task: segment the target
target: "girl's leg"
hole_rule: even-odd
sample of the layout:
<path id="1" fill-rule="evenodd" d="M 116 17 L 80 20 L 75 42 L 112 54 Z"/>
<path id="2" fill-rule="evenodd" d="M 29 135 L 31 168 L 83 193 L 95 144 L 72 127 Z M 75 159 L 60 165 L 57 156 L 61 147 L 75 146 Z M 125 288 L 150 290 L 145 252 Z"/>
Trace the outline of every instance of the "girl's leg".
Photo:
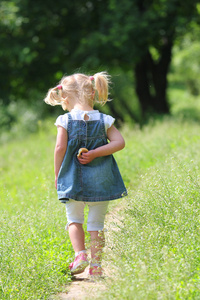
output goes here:
<path id="1" fill-rule="evenodd" d="M 107 210 L 109 201 L 103 201 L 101 202 L 96 202 L 88 203 L 89 209 L 88 219 L 87 226 L 87 230 L 89 231 L 91 238 L 91 263 L 94 264 L 101 265 L 102 256 L 104 245 L 105 247 L 105 243 L 104 230 L 103 232 L 104 227 L 104 223 L 105 217 Z"/>
<path id="2" fill-rule="evenodd" d="M 83 272 L 89 263 L 88 261 L 86 252 L 85 247 L 85 235 L 82 224 L 84 223 L 84 208 L 85 204 L 83 202 L 73 201 L 75 200 L 70 200 L 66 205 L 66 210 L 67 218 L 68 222 L 67 227 L 69 231 L 69 234 L 72 245 L 75 252 L 75 259 L 69 266 L 70 269 L 72 274 L 78 274 Z"/>
<path id="3" fill-rule="evenodd" d="M 101 265 L 103 249 L 105 245 L 105 241 L 104 232 L 102 231 L 89 231 L 91 238 L 91 263 L 99 265 Z"/>
<path id="4" fill-rule="evenodd" d="M 84 272 L 85 268 L 87 267 L 89 263 L 88 261 L 86 252 L 85 247 L 85 236 L 82 224 L 76 223 L 71 223 L 69 226 L 69 234 L 71 242 L 75 252 L 75 259 L 69 266 L 72 275 L 78 274 Z"/>
<path id="5" fill-rule="evenodd" d="M 85 234 L 83 229 L 82 224 L 78 223 L 71 223 L 69 226 L 69 234 L 70 238 L 73 248 L 76 253 L 80 251 L 85 250 Z"/>
<path id="6" fill-rule="evenodd" d="M 77 201 L 73 200 L 70 199 L 66 204 L 66 214 L 68 223 L 67 224 L 67 229 L 69 230 L 69 234 L 71 242 L 75 252 L 78 252 L 82 250 L 85 250 L 85 236 L 84 231 L 82 225 L 84 222 L 84 209 L 85 205 L 84 202 Z"/>

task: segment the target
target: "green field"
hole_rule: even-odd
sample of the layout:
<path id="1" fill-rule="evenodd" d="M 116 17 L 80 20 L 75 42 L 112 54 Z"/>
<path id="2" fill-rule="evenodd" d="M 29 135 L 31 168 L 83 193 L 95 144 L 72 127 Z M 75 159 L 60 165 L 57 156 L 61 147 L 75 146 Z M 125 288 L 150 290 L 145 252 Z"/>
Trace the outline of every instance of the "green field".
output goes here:
<path id="1" fill-rule="evenodd" d="M 200 198 L 199 194 L 200 182 L 200 158 L 199 154 L 200 144 L 199 108 L 200 98 L 188 99 L 188 94 L 182 94 L 182 102 L 173 100 L 172 116 L 151 121 L 141 129 L 136 124 L 133 128 L 125 126 L 121 129 L 126 140 L 126 148 L 115 155 L 130 196 L 115 202 L 123 207 L 118 213 L 118 223 L 113 225 L 118 226 L 118 231 L 113 232 L 113 241 L 109 252 L 111 279 L 105 281 L 109 286 L 109 292 L 102 292 L 98 299 L 200 299 Z M 53 299 L 53 295 L 65 290 L 71 278 L 67 268 L 74 255 L 68 236 L 64 229 L 66 222 L 64 205 L 59 203 L 54 186 L 53 161 L 53 155 L 56 133 L 53 119 L 40 124 L 40 131 L 34 134 L 18 137 L 1 144 L 0 151 L 0 206 L 1 212 L 0 223 L 1 275 L 0 280 L 1 286 L 0 299 Z"/>

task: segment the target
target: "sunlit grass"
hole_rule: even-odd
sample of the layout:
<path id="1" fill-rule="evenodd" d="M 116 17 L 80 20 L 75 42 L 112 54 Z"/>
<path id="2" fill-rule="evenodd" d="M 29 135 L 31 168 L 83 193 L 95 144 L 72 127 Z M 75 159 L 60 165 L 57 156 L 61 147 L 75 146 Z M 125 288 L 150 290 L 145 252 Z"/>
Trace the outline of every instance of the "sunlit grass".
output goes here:
<path id="1" fill-rule="evenodd" d="M 66 221 L 64 207 L 58 202 L 53 180 L 53 145 L 55 141 L 55 131 L 47 133 L 41 132 L 18 142 L 5 144 L 0 150 L 1 160 L 0 168 L 1 180 L 0 184 L 1 212 L 0 224 L 1 228 L 1 239 L 0 243 L 1 251 L 1 299 L 46 299 L 49 295 L 58 291 L 60 285 L 65 283 L 70 280 L 68 269 L 68 265 L 74 255 L 69 238 L 66 238 L 66 233 L 64 229 Z"/>
<path id="2" fill-rule="evenodd" d="M 126 141 L 126 147 L 115 155 L 130 196 L 116 202 L 125 209 L 118 211 L 117 222 L 110 227 L 119 229 L 112 232 L 114 242 L 110 242 L 109 258 L 105 257 L 109 262 L 111 278 L 104 282 L 109 285 L 109 293 L 100 295 L 102 299 L 200 299 L 200 270 L 199 266 L 200 256 L 199 240 L 200 236 L 199 210 L 200 160 L 199 155 L 200 141 L 199 124 L 191 118 L 181 117 L 173 111 L 176 117 L 165 117 L 161 120 L 153 121 L 142 128 L 125 126 L 122 130 Z M 0 299 L 48 299 L 67 287 L 67 283 L 71 280 L 68 270 L 68 265 L 74 255 L 71 244 L 64 228 L 66 223 L 65 210 L 64 205 L 59 203 L 54 186 L 53 161 L 53 154 L 56 135 L 56 129 L 53 125 L 54 120 L 48 120 L 44 123 L 38 122 L 39 132 L 25 137 L 19 136 L 0 146 L 0 207 L 1 211 L 0 224 L 0 265 L 1 269 L 0 280 L 1 286 Z"/>
<path id="3" fill-rule="evenodd" d="M 109 299 L 200 299 L 200 244 L 200 177 L 199 173 L 200 165 L 199 151 L 200 143 L 199 125 L 168 120 L 158 124 L 154 127 L 147 127 L 138 137 L 128 141 L 126 157 L 128 161 L 130 148 L 132 151 L 132 163 L 126 176 L 131 178 L 131 167 L 140 169 L 141 173 L 134 188 L 130 189 L 125 208 L 121 214 L 122 222 L 114 225 L 120 228 L 115 234 L 113 246 L 110 254 L 113 264 L 113 281 L 109 281 L 109 293 L 100 298 Z M 143 150 L 142 144 L 147 145 Z"/>

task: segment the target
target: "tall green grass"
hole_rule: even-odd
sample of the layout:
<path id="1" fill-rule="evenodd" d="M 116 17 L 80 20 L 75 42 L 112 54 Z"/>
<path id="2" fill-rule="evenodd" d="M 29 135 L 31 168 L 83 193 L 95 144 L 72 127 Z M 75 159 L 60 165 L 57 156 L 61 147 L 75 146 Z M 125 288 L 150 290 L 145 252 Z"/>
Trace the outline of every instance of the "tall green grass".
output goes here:
<path id="1" fill-rule="evenodd" d="M 56 129 L 52 131 L 50 126 L 47 131 L 43 130 L 38 133 L 20 141 L 15 141 L 1 146 L 0 153 L 1 160 L 0 165 L 0 174 L 1 178 L 0 185 L 1 210 L 0 225 L 0 244 L 1 284 L 0 299 L 48 299 L 49 295 L 57 293 L 61 285 L 65 284 L 71 279 L 68 270 L 68 265 L 74 254 L 69 240 L 64 229 L 66 221 L 65 216 L 64 206 L 58 202 L 56 192 L 54 187 L 53 162 L 53 149 L 55 141 Z"/>
<path id="2" fill-rule="evenodd" d="M 181 122 L 168 119 L 152 127 L 148 125 L 143 132 L 133 133 L 132 140 L 128 138 L 126 150 L 124 154 L 127 173 L 125 177 L 133 179 L 125 205 L 125 210 L 121 213 L 121 217 L 117 216 L 118 223 L 112 225 L 120 228 L 114 234 L 114 242 L 111 242 L 110 257 L 112 261 L 113 280 L 109 280 L 109 293 L 101 295 L 101 299 L 183 299 L 200 299 L 200 180 L 200 159 L 199 155 L 200 141 L 199 124 L 192 122 Z M 139 176 L 135 178 L 135 169 Z M 130 154 L 132 158 L 130 164 L 129 160 Z"/>
<path id="3" fill-rule="evenodd" d="M 132 128 L 124 126 L 123 131 L 126 141 L 126 148 L 115 155 L 130 195 L 116 202 L 124 208 L 116 216 L 118 221 L 111 226 L 119 230 L 113 230 L 112 240 L 108 241 L 109 248 L 109 257 L 104 259 L 110 261 L 109 269 L 112 276 L 104 282 L 109 285 L 109 293 L 103 292 L 99 297 L 105 299 L 200 299 L 200 292 L 199 243 L 200 239 L 199 198 L 199 176 L 200 160 L 199 155 L 200 139 L 198 118 L 189 117 L 174 104 L 174 117 L 166 117 L 161 120 L 153 120 L 147 125 L 141 129 L 136 126 Z M 55 299 L 57 293 L 66 289 L 71 278 L 67 268 L 74 255 L 69 238 L 64 229 L 66 221 L 64 205 L 59 203 L 54 186 L 53 161 L 53 154 L 56 135 L 56 129 L 53 125 L 54 120 L 49 120 L 38 123 L 39 132 L 28 136 L 18 135 L 17 139 L 12 135 L 12 141 L 0 145 L 0 207 L 1 211 L 0 222 L 0 269 L 0 299 Z"/>

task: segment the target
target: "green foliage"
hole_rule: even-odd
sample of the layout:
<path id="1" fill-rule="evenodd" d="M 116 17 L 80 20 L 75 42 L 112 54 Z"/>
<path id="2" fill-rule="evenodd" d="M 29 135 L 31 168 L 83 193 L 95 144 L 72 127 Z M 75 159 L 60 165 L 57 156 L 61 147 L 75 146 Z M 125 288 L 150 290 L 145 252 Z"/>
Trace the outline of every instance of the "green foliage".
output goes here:
<path id="1" fill-rule="evenodd" d="M 127 65 L 129 69 L 134 66 L 135 62 L 145 54 L 149 47 L 154 47 L 159 52 L 159 56 L 163 45 L 175 34 L 175 28 L 178 34 L 186 32 L 186 24 L 195 17 L 196 11 L 196 1 L 188 1 L 184 2 L 178 1 L 126 1 L 128 0 L 118 1 L 112 0 L 107 2 L 106 10 L 105 7 L 105 3 L 99 3 L 99 5 L 92 5 L 91 8 L 92 13 L 96 15 L 99 25 L 89 28 L 88 33 L 88 40 L 84 35 L 80 42 L 78 55 L 81 52 L 83 58 L 85 53 L 91 53 L 84 61 L 90 65 L 91 61 L 91 56 L 94 57 L 94 61 L 97 62 L 97 66 L 108 59 L 115 65 L 118 61 L 120 65 L 123 63 Z M 100 47 L 104 47 L 102 52 L 98 51 Z M 91 12 L 87 11 L 88 15 Z"/>
<path id="2" fill-rule="evenodd" d="M 21 138 L 25 138 L 27 136 L 31 133 L 35 133 L 40 131 L 42 125 L 43 127 L 43 122 L 44 118 L 48 115 L 55 116 L 55 120 L 58 114 L 62 114 L 63 110 L 59 107 L 55 107 L 53 108 L 48 106 L 44 103 L 42 99 L 45 96 L 40 94 L 36 91 L 31 93 L 31 95 L 29 99 L 29 103 L 27 103 L 22 100 L 18 99 L 18 101 L 14 101 L 10 102 L 7 106 L 3 105 L 0 105 L 0 126 L 1 130 L 0 135 L 0 141 L 5 142 L 9 140 Z"/>
<path id="3" fill-rule="evenodd" d="M 9 108 L 2 104 L 2 102 L 0 102 L 0 126 L 1 130 L 7 130 L 12 127 L 12 125 L 15 120 L 15 118 L 13 114 L 11 113 Z"/>
<path id="4" fill-rule="evenodd" d="M 199 123 L 200 121 L 200 98 L 196 96 L 190 94 L 185 88 L 184 84 L 180 83 L 174 76 L 170 79 L 170 83 L 172 79 L 173 89 L 169 89 L 169 95 L 171 106 L 171 114 L 181 120 L 186 120 L 195 122 Z M 180 85 L 181 86 L 176 86 L 176 85 Z"/>
<path id="5" fill-rule="evenodd" d="M 177 76 L 179 76 L 185 83 L 189 91 L 192 95 L 198 95 L 200 92 L 200 81 L 199 77 L 200 69 L 200 46 L 198 42 L 191 42 L 190 39 L 184 39 L 184 41 L 181 50 L 179 46 L 174 50 L 176 54 L 174 55 L 173 66 L 175 70 Z"/>
<path id="6" fill-rule="evenodd" d="M 3 25 L 6 27 L 14 29 L 22 24 L 22 19 L 17 17 L 17 13 L 19 9 L 15 2 L 16 1 L 1 1 L 0 11 L 1 23 Z"/>
<path id="7" fill-rule="evenodd" d="M 198 1 L 178 1 L 170 0 L 148 1 L 128 0 L 117 1 L 113 0 L 99 1 L 70 1 L 58 0 L 55 5 L 55 0 L 49 0 L 48 5 L 43 1 L 17 0 L 9 0 L 0 2 L 0 40 L 1 44 L 0 55 L 0 80 L 1 100 L 6 105 L 13 101 L 17 102 L 21 99 L 29 104 L 29 97 L 36 90 L 42 93 L 55 84 L 65 74 L 73 73 L 81 68 L 87 69 L 90 74 L 99 70 L 108 69 L 113 70 L 117 67 L 132 73 L 136 63 L 142 59 L 147 53 L 151 56 L 153 64 L 157 66 L 162 57 L 163 49 L 168 43 L 173 43 L 175 38 L 185 33 L 190 25 L 195 23 L 199 15 Z M 135 115 L 135 102 L 132 106 L 124 98 L 120 99 L 128 109 L 123 113 L 130 111 L 129 119 Z M 159 67 L 161 75 L 164 63 L 162 62 Z"/>

